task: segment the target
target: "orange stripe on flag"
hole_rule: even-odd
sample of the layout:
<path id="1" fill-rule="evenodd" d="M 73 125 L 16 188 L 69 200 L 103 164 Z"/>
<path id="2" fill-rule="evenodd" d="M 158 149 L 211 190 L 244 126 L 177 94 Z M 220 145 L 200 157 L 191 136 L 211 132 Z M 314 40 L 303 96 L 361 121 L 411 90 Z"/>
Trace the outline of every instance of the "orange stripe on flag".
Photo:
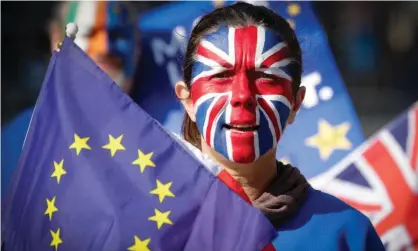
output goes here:
<path id="1" fill-rule="evenodd" d="M 106 28 L 105 30 L 106 25 L 107 13 L 106 7 L 107 7 L 105 0 L 96 2 L 97 6 L 96 16 L 94 25 L 92 30 L 95 31 L 94 36 L 90 37 L 89 46 L 87 52 L 89 56 L 94 58 L 95 56 L 107 54 L 108 50 L 108 36 Z"/>

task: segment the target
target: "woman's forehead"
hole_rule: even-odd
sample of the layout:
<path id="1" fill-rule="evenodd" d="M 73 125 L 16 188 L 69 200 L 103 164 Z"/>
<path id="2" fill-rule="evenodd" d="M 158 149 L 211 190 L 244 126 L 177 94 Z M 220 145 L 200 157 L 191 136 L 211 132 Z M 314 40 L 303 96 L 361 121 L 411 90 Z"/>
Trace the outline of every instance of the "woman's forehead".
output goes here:
<path id="1" fill-rule="evenodd" d="M 215 46 L 229 55 L 232 46 L 238 46 L 242 43 L 244 39 L 249 40 L 248 42 L 252 43 L 258 47 L 264 49 L 260 53 L 266 52 L 264 50 L 271 48 L 279 43 L 284 42 L 281 36 L 273 31 L 260 25 L 249 25 L 245 27 L 235 27 L 223 25 L 217 29 L 207 34 L 203 35 L 201 41 L 207 41 Z M 252 39 L 247 39 L 250 37 Z"/>

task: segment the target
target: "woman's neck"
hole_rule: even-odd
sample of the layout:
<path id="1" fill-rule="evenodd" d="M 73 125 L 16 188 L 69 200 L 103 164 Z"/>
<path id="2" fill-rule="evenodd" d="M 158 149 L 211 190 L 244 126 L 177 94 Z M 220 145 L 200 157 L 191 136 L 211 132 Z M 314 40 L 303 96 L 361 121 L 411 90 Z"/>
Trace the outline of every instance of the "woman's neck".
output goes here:
<path id="1" fill-rule="evenodd" d="M 238 164 L 230 161 L 215 151 L 203 142 L 202 147 L 202 152 L 210 156 L 222 166 L 235 180 L 239 182 L 245 192 L 251 201 L 253 201 L 258 198 L 263 194 L 270 183 L 276 177 L 277 173 L 277 167 L 275 155 L 275 149 L 271 150 L 261 157 L 254 162 L 249 164 Z"/>

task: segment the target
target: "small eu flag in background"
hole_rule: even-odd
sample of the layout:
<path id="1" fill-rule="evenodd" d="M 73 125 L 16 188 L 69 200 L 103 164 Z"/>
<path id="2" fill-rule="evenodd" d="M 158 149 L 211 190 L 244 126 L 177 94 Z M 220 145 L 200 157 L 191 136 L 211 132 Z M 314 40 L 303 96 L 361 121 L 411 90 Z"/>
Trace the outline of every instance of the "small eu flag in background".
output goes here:
<path id="1" fill-rule="evenodd" d="M 19 163 L 8 191 L 2 203 L 2 241 L 6 251 L 47 250 L 73 251 L 168 250 L 172 251 L 179 250 L 235 250 L 246 251 L 261 250 L 275 237 L 275 230 L 258 209 L 253 208 L 215 177 L 216 169 L 211 169 L 201 163 L 115 85 L 112 81 L 68 36 L 64 41 L 60 51 L 53 54 L 35 109 Z"/>

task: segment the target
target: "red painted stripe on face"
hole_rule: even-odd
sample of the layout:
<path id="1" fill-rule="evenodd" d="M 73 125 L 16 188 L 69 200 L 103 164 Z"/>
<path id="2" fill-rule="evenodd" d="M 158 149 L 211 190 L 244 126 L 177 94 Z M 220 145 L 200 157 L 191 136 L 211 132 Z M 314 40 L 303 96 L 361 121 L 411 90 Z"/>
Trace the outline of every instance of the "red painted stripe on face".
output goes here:
<path id="1" fill-rule="evenodd" d="M 258 34 L 256 26 L 250 26 L 245 28 L 237 28 L 235 31 L 235 39 L 234 43 L 235 47 L 235 66 L 236 70 L 241 68 L 254 69 L 255 67 L 255 63 L 257 44 Z"/>
<path id="2" fill-rule="evenodd" d="M 215 53 L 211 51 L 205 47 L 200 44 L 197 48 L 196 51 L 197 54 L 202 56 L 208 59 L 215 61 L 222 66 L 229 69 L 233 68 L 233 66 Z"/>
<path id="3" fill-rule="evenodd" d="M 292 83 L 286 79 L 282 79 L 278 80 L 274 79 L 275 80 L 259 80 L 257 81 L 256 94 L 259 95 L 281 95 L 285 97 L 290 102 L 288 103 L 292 103 L 293 98 Z"/>
<path id="4" fill-rule="evenodd" d="M 267 58 L 261 63 L 260 68 L 268 68 L 275 63 L 278 62 L 283 59 L 288 58 L 289 53 L 287 47 L 283 47 L 283 48 L 276 52 L 271 55 Z"/>
<path id="5" fill-rule="evenodd" d="M 238 132 L 231 130 L 230 133 L 231 142 L 232 150 L 232 157 L 235 163 L 250 163 L 254 161 L 256 157 L 255 152 L 255 147 L 254 143 L 255 137 L 254 132 Z"/>
<path id="6" fill-rule="evenodd" d="M 231 116 L 228 120 L 233 124 L 256 124 L 256 100 L 255 96 L 256 92 L 256 88 L 254 83 L 247 73 L 247 69 L 254 69 L 257 44 L 257 27 L 253 26 L 243 28 L 239 28 L 235 29 L 235 36 L 234 40 L 235 44 L 235 75 L 232 80 L 233 82 L 231 86 L 232 90 L 231 105 Z"/>
<path id="7" fill-rule="evenodd" d="M 207 77 L 203 77 L 195 81 L 191 86 L 191 90 L 192 96 L 191 96 L 193 103 L 196 103 L 198 99 L 204 95 L 212 93 L 224 93 L 229 91 L 226 85 L 222 85 L 210 80 L 211 76 Z"/>

